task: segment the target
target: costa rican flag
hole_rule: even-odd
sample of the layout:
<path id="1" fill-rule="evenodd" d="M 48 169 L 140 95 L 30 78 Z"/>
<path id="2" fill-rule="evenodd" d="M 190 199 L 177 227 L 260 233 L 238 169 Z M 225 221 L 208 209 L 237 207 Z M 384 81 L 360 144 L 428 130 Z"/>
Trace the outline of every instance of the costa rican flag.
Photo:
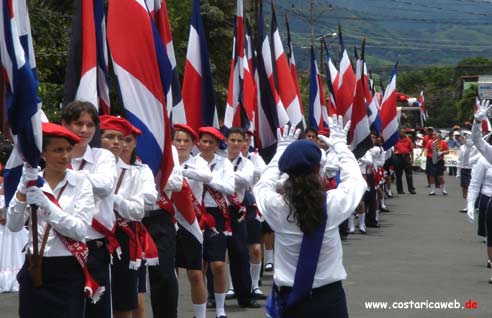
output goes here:
<path id="1" fill-rule="evenodd" d="M 171 131 L 166 106 L 164 93 L 171 83 L 172 69 L 156 28 L 152 21 L 144 0 L 110 0 L 108 12 L 108 41 L 113 59 L 114 70 L 119 84 L 121 99 L 126 111 L 127 119 L 142 131 L 142 136 L 138 138 L 137 151 L 141 157 L 143 162 L 149 165 L 153 172 L 160 190 L 162 193 L 174 165 L 171 146 Z"/>
<path id="2" fill-rule="evenodd" d="M 314 47 L 311 45 L 311 60 L 310 75 L 309 90 L 310 94 L 309 99 L 309 126 L 318 129 L 320 129 L 327 126 L 328 117 L 328 113 L 325 102 L 325 98 L 320 74 L 317 65 L 315 57 Z"/>
<path id="3" fill-rule="evenodd" d="M 293 44 L 291 40 L 290 32 L 290 28 L 287 15 L 286 14 L 285 19 L 287 31 L 287 44 L 288 50 L 287 52 L 290 71 L 296 90 L 297 100 L 298 98 L 301 113 L 303 113 L 302 98 L 300 93 L 296 63 L 294 55 Z"/>
<path id="4" fill-rule="evenodd" d="M 161 39 L 165 47 L 172 69 L 171 85 L 166 92 L 166 100 L 168 115 L 172 123 L 172 124 L 179 123 L 186 123 L 186 117 L 184 105 L 181 93 L 181 86 L 179 77 L 174 49 L 171 29 L 168 16 L 167 6 L 165 0 L 147 0 L 148 9 L 152 15 Z"/>
<path id="5" fill-rule="evenodd" d="M 218 118 L 216 106 L 215 94 L 210 67 L 208 50 L 203 23 L 201 16 L 200 4 L 200 0 L 193 0 L 192 16 L 184 74 L 182 93 L 186 114 L 187 123 L 195 130 L 203 126 L 211 126 L 219 128 Z"/>
<path id="6" fill-rule="evenodd" d="M 322 39 L 322 44 L 325 49 L 326 59 L 327 61 L 325 65 L 325 69 L 326 73 L 328 90 L 328 100 L 329 104 L 328 109 L 329 115 L 332 116 L 336 113 L 336 93 L 338 86 L 338 79 L 339 75 L 335 65 L 334 64 L 329 53 L 328 48 L 326 44 L 324 39 Z"/>
<path id="7" fill-rule="evenodd" d="M 356 85 L 355 96 L 353 102 L 353 107 L 351 117 L 351 125 L 349 133 L 349 139 L 351 142 L 351 148 L 356 158 L 361 158 L 366 152 L 366 151 L 372 147 L 372 142 L 370 136 L 369 122 L 367 117 L 366 102 L 366 95 L 367 83 L 364 77 L 364 62 L 362 58 L 357 60 L 356 69 Z"/>
<path id="8" fill-rule="evenodd" d="M 390 148 L 396 144 L 398 140 L 398 131 L 397 108 L 396 85 L 396 80 L 398 61 L 397 61 L 394 68 L 393 73 L 384 93 L 384 96 L 382 102 L 380 115 L 382 124 L 382 136 L 384 141 L 383 145 L 384 151 Z"/>
<path id="9" fill-rule="evenodd" d="M 237 0 L 237 9 L 234 27 L 233 50 L 229 78 L 227 102 L 224 119 L 224 125 L 228 128 L 235 126 L 236 127 L 242 127 L 241 122 L 241 93 L 244 80 L 244 67 L 243 67 L 245 52 L 245 38 L 243 12 L 243 0 Z"/>
<path id="10" fill-rule="evenodd" d="M 259 149 L 266 148 L 276 143 L 276 129 L 283 126 L 289 122 L 289 118 L 275 88 L 273 73 L 272 55 L 268 38 L 265 32 L 263 9 L 262 3 L 260 1 L 258 12 L 257 26 L 258 28 L 258 41 L 256 70 L 255 79 L 257 86 L 258 101 L 257 126 L 257 144 Z"/>
<path id="11" fill-rule="evenodd" d="M 257 99 L 256 84 L 254 79 L 253 56 L 251 32 L 249 25 L 246 20 L 245 48 L 245 52 L 243 65 L 244 73 L 244 79 L 241 97 L 242 103 L 242 110 L 245 110 L 241 112 L 241 126 L 247 131 L 255 132 L 255 115 L 257 111 Z"/>
<path id="12" fill-rule="evenodd" d="M 17 16 L 13 13 L 25 12 L 23 18 L 27 18 L 27 10 L 26 1 L 1 0 L 0 3 L 2 15 L 0 25 L 2 29 L 0 33 L 0 53 L 2 65 L 2 73 L 6 90 L 6 105 L 7 119 L 14 145 L 14 150 L 5 168 L 4 175 L 5 202 L 7 206 L 14 194 L 22 172 L 23 160 L 33 167 L 37 167 L 40 159 L 42 146 L 41 115 L 39 100 L 37 95 L 38 83 L 35 77 L 32 67 L 35 63 L 31 64 L 28 56 L 35 57 L 32 49 L 29 54 L 23 48 L 19 35 L 19 25 L 25 25 L 26 20 L 22 21 L 22 15 Z"/>
<path id="13" fill-rule="evenodd" d="M 298 96 L 296 86 L 293 79 L 287 58 L 284 51 L 280 35 L 276 18 L 274 2 L 272 1 L 271 5 L 272 11 L 272 25 L 271 29 L 272 33 L 272 55 L 276 61 L 273 65 L 273 71 L 275 75 L 274 80 L 278 93 L 286 111 L 291 124 L 298 127 L 305 126 L 304 118 Z"/>
<path id="14" fill-rule="evenodd" d="M 341 51 L 340 70 L 338 81 L 338 88 L 336 92 L 337 110 L 337 115 L 342 115 L 344 120 L 344 125 L 351 119 L 352 107 L 354 96 L 356 80 L 354 72 L 349 58 L 346 50 L 344 46 L 342 36 L 341 27 L 339 24 L 339 38 L 341 47 Z"/>
<path id="15" fill-rule="evenodd" d="M 106 43 L 106 32 L 104 6 L 104 0 L 76 0 L 74 6 L 74 14 L 72 18 L 72 27 L 71 38 L 67 62 L 65 82 L 64 85 L 64 105 L 74 100 L 78 100 L 87 101 L 93 104 L 103 114 L 109 114 L 110 110 L 108 63 L 108 55 Z"/>

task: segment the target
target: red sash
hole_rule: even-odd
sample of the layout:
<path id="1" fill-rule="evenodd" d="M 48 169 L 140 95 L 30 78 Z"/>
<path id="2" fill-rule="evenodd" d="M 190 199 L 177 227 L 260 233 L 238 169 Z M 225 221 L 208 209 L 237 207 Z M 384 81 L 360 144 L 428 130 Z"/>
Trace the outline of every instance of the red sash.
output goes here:
<path id="1" fill-rule="evenodd" d="M 62 235 L 55 230 L 55 232 L 60 239 L 63 243 L 65 247 L 69 250 L 73 257 L 77 260 L 80 265 L 82 269 L 85 281 L 84 290 L 85 294 L 90 298 L 92 303 L 96 303 L 101 297 L 105 290 L 104 286 L 99 286 L 99 284 L 94 280 L 89 272 L 87 265 L 88 252 L 88 248 L 86 244 L 82 242 L 71 239 Z M 43 192 L 47 197 L 47 198 L 61 209 L 57 199 L 51 193 Z"/>
<path id="2" fill-rule="evenodd" d="M 112 230 L 110 230 L 95 218 L 93 218 L 92 223 L 91 225 L 93 229 L 100 233 L 104 235 L 108 242 L 107 248 L 111 257 L 111 259 L 113 254 L 116 250 L 117 256 L 119 259 L 121 255 L 121 249 L 120 245 L 115 236 L 116 224 L 114 226 Z"/>
<path id="3" fill-rule="evenodd" d="M 164 210 L 171 215 L 172 219 L 173 219 L 173 223 L 176 223 L 175 218 L 175 212 L 173 204 L 171 200 L 168 196 L 163 190 L 161 196 L 157 199 L 157 203 L 160 208 Z"/>
<path id="4" fill-rule="evenodd" d="M 225 220 L 225 225 L 224 234 L 228 236 L 232 234 L 232 229 L 231 231 L 230 223 L 229 210 L 227 202 L 225 199 L 224 195 L 220 192 L 214 189 L 209 186 L 204 184 L 204 190 L 208 192 L 212 197 L 216 203 L 218 207 L 219 210 L 223 216 Z"/>
<path id="5" fill-rule="evenodd" d="M 159 263 L 158 255 L 158 251 L 156 246 L 150 234 L 143 223 L 139 222 L 134 222 L 136 227 L 137 237 L 141 247 L 142 251 L 142 259 L 146 260 L 146 265 L 151 266 L 157 266 Z"/>
<path id="6" fill-rule="evenodd" d="M 194 223 L 194 219 L 196 218 L 202 231 L 206 228 L 215 228 L 216 226 L 215 220 L 206 210 L 203 205 L 199 202 L 191 189 L 187 180 L 183 178 L 183 186 L 181 191 L 173 193 L 172 197 L 174 203 L 184 217 L 190 225 Z"/>

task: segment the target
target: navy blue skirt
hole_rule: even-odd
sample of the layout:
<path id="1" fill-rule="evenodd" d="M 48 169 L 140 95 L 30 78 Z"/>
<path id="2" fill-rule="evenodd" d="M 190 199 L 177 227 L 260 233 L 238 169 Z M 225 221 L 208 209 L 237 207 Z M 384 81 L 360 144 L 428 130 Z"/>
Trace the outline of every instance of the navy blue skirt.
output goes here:
<path id="1" fill-rule="evenodd" d="M 81 267 L 74 257 L 70 256 L 63 257 L 43 257 L 42 262 L 42 287 L 33 287 L 31 278 L 28 270 L 29 262 L 27 256 L 23 266 L 17 275 L 17 279 L 19 283 L 19 318 L 37 318 L 41 317 L 58 318 L 83 318 L 85 303 L 85 295 L 83 291 L 84 285 L 84 279 Z"/>

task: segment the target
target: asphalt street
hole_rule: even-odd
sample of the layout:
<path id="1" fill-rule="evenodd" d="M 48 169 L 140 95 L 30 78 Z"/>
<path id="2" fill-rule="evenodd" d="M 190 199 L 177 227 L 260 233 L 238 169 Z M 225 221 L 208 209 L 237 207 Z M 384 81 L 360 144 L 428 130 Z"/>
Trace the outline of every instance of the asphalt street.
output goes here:
<path id="1" fill-rule="evenodd" d="M 422 173 L 414 176 L 417 191 L 416 195 L 404 194 L 395 196 L 386 201 L 391 212 L 381 214 L 381 229 L 369 229 L 368 235 L 352 234 L 344 244 L 344 263 L 349 277 L 344 283 L 349 309 L 349 317 L 380 318 L 420 318 L 435 317 L 458 318 L 492 318 L 491 285 L 487 281 L 492 275 L 492 270 L 486 268 L 486 246 L 476 234 L 477 225 L 466 223 L 465 215 L 457 211 L 464 206 L 458 181 L 453 177 L 446 175 L 449 195 L 428 196 L 425 177 Z M 180 271 L 180 287 L 179 317 L 188 318 L 194 316 L 185 271 Z M 263 309 L 242 309 L 232 299 L 225 303 L 229 318 L 244 318 L 265 317 Z M 0 317 L 5 318 L 17 317 L 17 293 L 0 293 Z M 268 272 L 263 278 L 263 289 L 265 293 L 270 291 L 272 276 Z M 206 317 L 214 317 L 215 310 L 209 309 Z M 152 317 L 149 303 L 147 316 Z M 459 308 L 448 308 L 450 304 Z M 369 309 L 371 305 L 381 307 Z M 386 303 L 387 309 L 381 309 Z"/>

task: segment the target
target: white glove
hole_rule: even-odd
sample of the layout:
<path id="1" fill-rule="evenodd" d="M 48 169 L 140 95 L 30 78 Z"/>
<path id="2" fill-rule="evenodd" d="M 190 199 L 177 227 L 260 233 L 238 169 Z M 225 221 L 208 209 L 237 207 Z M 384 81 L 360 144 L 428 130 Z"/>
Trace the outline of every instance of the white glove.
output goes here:
<path id="1" fill-rule="evenodd" d="M 341 142 L 346 145 L 347 139 L 347 134 L 350 128 L 351 121 L 348 121 L 343 128 L 343 117 L 334 115 L 328 118 L 328 122 L 330 129 L 330 137 L 326 137 L 321 135 L 318 136 L 318 138 L 330 147 L 334 147 L 335 144 Z"/>
<path id="2" fill-rule="evenodd" d="M 474 223 L 474 209 L 472 208 L 473 209 L 468 209 L 467 212 L 467 221 L 470 223 Z"/>
<path id="3" fill-rule="evenodd" d="M 47 198 L 39 187 L 34 186 L 27 189 L 26 198 L 27 203 L 31 205 L 36 205 L 42 210 L 38 210 L 40 216 L 45 217 L 49 216 L 51 212 L 52 202 Z"/>
<path id="4" fill-rule="evenodd" d="M 488 118 L 487 117 L 487 113 L 492 106 L 488 100 L 482 100 L 474 116 L 477 121 L 480 122 L 484 119 Z"/>
<path id="5" fill-rule="evenodd" d="M 22 171 L 22 175 L 19 183 L 17 189 L 17 191 L 23 194 L 25 194 L 27 189 L 27 183 L 30 181 L 37 180 L 38 176 L 39 169 L 36 167 L 37 168 L 32 168 L 28 163 L 24 163 L 24 165 Z"/>
<path id="6" fill-rule="evenodd" d="M 196 167 L 185 164 L 186 168 L 184 169 L 182 169 L 182 175 L 185 177 L 192 179 L 198 179 L 199 177 L 199 173 L 196 171 L 198 170 Z"/>
<path id="7" fill-rule="evenodd" d="M 282 132 L 280 128 L 277 128 L 277 148 L 281 148 L 281 147 L 285 148 L 293 142 L 297 140 L 300 134 L 300 129 L 296 129 L 296 127 L 292 125 L 291 125 L 290 129 L 288 125 L 285 125 Z"/>

